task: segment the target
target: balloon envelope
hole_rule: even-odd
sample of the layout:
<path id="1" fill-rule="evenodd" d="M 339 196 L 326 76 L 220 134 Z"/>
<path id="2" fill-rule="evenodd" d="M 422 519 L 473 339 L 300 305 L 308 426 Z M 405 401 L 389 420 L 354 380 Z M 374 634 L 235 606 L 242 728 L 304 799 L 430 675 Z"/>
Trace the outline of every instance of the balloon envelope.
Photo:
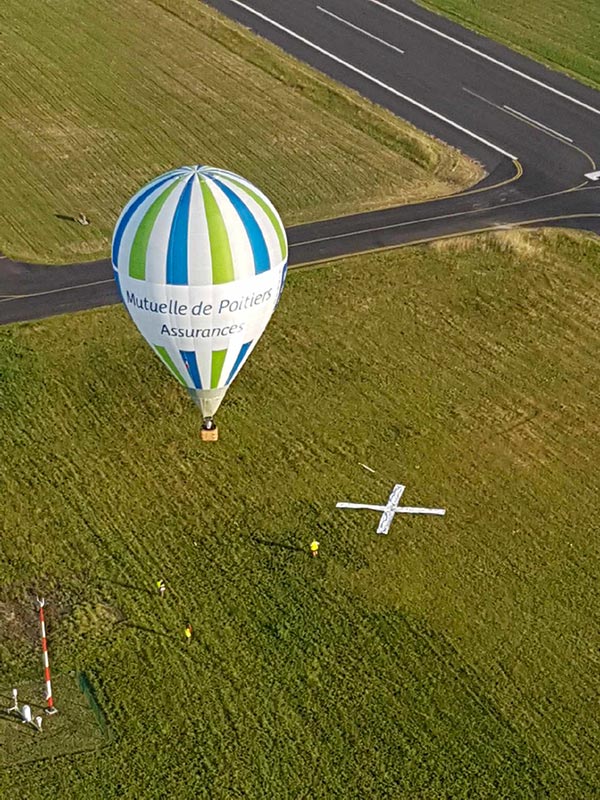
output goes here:
<path id="1" fill-rule="evenodd" d="M 229 386 L 258 342 L 278 302 L 286 274 L 288 251 L 285 229 L 276 210 L 263 193 L 245 179 L 231 172 L 209 167 L 191 166 L 176 169 L 158 177 L 139 190 L 124 208 L 115 226 L 112 248 L 112 265 L 122 300 L 138 329 L 174 377 L 189 390 L 206 419 L 216 412 Z"/>

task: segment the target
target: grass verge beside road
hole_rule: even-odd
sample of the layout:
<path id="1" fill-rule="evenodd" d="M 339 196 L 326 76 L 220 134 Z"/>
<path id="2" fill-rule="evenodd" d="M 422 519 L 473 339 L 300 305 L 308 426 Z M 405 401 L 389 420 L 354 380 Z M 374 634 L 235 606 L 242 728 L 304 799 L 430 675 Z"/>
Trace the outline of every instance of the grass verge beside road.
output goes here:
<path id="1" fill-rule="evenodd" d="M 500 41 L 556 69 L 561 69 L 600 90 L 600 51 L 597 34 L 600 29 L 600 4 L 595 0 L 529 0 L 525 3 L 520 0 L 419 0 L 421 4 L 446 15 L 466 26 L 473 28 L 495 40 Z"/>
<path id="2" fill-rule="evenodd" d="M 199 443 L 197 414 L 119 307 L 0 329 L 2 521 L 0 563 L 0 681 L 5 687 L 40 677 L 37 630 L 27 598 L 37 590 L 47 597 L 51 655 L 56 671 L 86 670 L 116 742 L 101 751 L 0 773 L 0 792 L 7 796 L 93 798 L 278 798 L 305 795 L 317 798 L 589 798 L 598 792 L 600 725 L 597 714 L 600 553 L 595 528 L 598 511 L 598 282 L 599 244 L 591 237 L 550 233 L 509 233 L 357 258 L 290 276 L 277 316 L 220 411 L 221 441 L 214 447 Z M 396 480 L 406 484 L 405 504 L 447 507 L 446 518 L 396 518 L 387 537 L 375 536 L 376 514 L 336 510 L 337 500 L 382 503 Z M 319 559 L 310 559 L 307 546 L 314 536 L 322 543 Z M 196 632 L 191 645 L 184 644 L 183 627 L 189 619 Z M 169 585 L 163 602 L 155 594 L 158 576 Z"/>
<path id="3" fill-rule="evenodd" d="M 3 79 L 0 84 L 0 246 L 6 255 L 32 261 L 67 263 L 107 255 L 112 228 L 120 209 L 137 188 L 157 173 L 182 164 L 207 163 L 230 168 L 255 181 L 276 203 L 287 224 L 450 193 L 472 184 L 482 175 L 478 167 L 458 153 L 285 55 L 282 51 L 221 17 L 201 3 L 178 0 L 118 2 L 114 0 L 61 0 L 48 4 L 6 0 L 0 9 L 0 22 L 6 22 L 0 57 Z M 83 228 L 70 219 L 83 211 L 93 224 Z"/>

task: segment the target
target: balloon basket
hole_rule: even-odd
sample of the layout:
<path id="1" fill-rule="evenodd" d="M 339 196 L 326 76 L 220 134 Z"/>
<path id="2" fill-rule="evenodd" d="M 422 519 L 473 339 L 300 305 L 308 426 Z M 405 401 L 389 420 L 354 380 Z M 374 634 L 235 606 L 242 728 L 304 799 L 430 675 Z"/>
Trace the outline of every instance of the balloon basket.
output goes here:
<path id="1" fill-rule="evenodd" d="M 202 427 L 200 433 L 200 437 L 203 442 L 216 442 L 218 439 L 218 428 L 219 427 L 215 426 L 209 429 Z"/>

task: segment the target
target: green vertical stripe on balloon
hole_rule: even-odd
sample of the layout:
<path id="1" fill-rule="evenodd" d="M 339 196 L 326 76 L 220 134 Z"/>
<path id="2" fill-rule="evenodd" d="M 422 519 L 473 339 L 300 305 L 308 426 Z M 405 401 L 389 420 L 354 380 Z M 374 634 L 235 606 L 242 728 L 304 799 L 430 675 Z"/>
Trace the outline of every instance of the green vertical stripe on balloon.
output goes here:
<path id="1" fill-rule="evenodd" d="M 287 254 L 287 250 L 286 239 L 283 226 L 271 207 L 266 203 L 264 199 L 249 187 L 242 183 L 227 176 L 222 176 L 231 183 L 247 193 L 261 208 L 267 216 L 276 232 L 279 242 L 281 253 L 281 257 L 285 258 Z"/>
<path id="2" fill-rule="evenodd" d="M 233 281 L 235 277 L 231 249 L 227 229 L 219 206 L 206 181 L 199 178 L 204 205 L 205 213 L 208 229 L 212 267 L 212 276 L 213 284 L 223 284 Z"/>
<path id="3" fill-rule="evenodd" d="M 129 277 L 143 280 L 145 279 L 146 263 L 146 255 L 149 239 L 153 229 L 157 217 L 168 198 L 174 189 L 181 181 L 176 179 L 172 184 L 159 195 L 153 202 L 148 209 L 138 225 L 131 248 L 129 260 Z"/>
<path id="4" fill-rule="evenodd" d="M 163 346 L 153 345 L 154 349 L 165 365 L 173 375 L 182 385 L 187 386 L 186 382 L 174 363 L 166 349 Z"/>
<path id="5" fill-rule="evenodd" d="M 211 372 L 211 388 L 214 389 L 218 387 L 225 358 L 227 354 L 227 349 L 216 351 L 212 351 Z"/>

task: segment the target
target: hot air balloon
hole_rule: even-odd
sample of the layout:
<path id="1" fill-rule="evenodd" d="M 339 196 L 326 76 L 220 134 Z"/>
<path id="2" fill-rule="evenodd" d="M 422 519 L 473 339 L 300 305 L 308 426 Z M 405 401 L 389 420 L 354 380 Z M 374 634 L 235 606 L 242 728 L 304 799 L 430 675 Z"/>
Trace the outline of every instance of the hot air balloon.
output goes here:
<path id="1" fill-rule="evenodd" d="M 261 337 L 279 300 L 286 274 L 288 249 L 283 222 L 267 197 L 247 180 L 231 172 L 206 166 L 187 166 L 162 174 L 139 190 L 125 206 L 115 226 L 112 245 L 113 272 L 123 302 L 138 329 L 176 380 L 186 387 L 201 412 L 203 439 L 216 439 L 217 431 L 213 418 L 231 384 Z"/>

